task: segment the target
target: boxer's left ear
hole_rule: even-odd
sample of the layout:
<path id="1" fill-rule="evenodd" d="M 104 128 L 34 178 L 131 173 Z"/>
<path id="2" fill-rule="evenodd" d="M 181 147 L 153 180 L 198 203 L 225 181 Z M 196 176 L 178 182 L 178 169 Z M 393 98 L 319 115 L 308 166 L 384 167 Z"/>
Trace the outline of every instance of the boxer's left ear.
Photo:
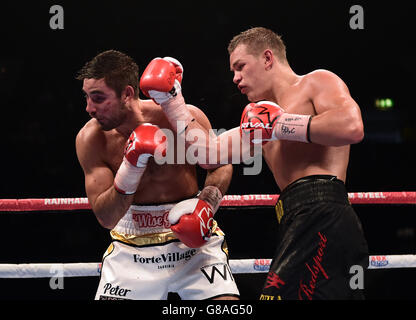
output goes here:
<path id="1" fill-rule="evenodd" d="M 266 49 L 263 53 L 264 62 L 265 68 L 266 70 L 270 70 L 272 68 L 274 61 L 274 57 L 273 53 L 270 49 Z"/>
<path id="2" fill-rule="evenodd" d="M 122 96 L 122 98 L 126 104 L 127 103 L 131 101 L 131 100 L 135 98 L 134 90 L 132 86 L 128 85 L 124 90 Z"/>

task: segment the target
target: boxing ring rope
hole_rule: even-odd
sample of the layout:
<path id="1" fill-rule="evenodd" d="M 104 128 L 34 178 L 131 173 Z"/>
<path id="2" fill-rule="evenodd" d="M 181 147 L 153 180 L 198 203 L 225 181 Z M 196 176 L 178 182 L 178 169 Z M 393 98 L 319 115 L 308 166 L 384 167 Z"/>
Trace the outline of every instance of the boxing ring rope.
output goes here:
<path id="1" fill-rule="evenodd" d="M 0 278 L 50 278 L 54 276 L 63 277 L 77 277 L 100 276 L 101 263 L 42 263 L 34 264 L 30 263 L 28 264 L 0 264 Z M 397 268 L 416 268 L 416 255 L 388 255 L 384 256 L 370 256 L 370 262 L 369 269 L 378 269 L 382 268 L 386 269 Z M 268 272 L 271 263 L 271 259 L 241 259 L 237 260 L 230 260 L 230 266 L 233 274 L 262 273 Z"/>
<path id="2" fill-rule="evenodd" d="M 101 268 L 101 263 L 29 263 L 25 264 L 0 264 L 0 278 L 50 278 L 54 276 L 65 277 L 76 277 L 99 276 Z M 80 198 L 56 198 L 34 199 L 0 199 L 0 213 L 13 214 L 18 213 L 22 214 L 27 213 L 32 213 L 36 211 L 52 211 L 57 212 L 75 210 L 91 210 L 87 197 Z M 403 204 L 416 205 L 416 192 L 404 192 L 361 192 L 348 194 L 349 199 L 352 204 Z M 252 194 L 250 195 L 225 195 L 221 203 L 221 207 L 229 207 L 274 206 L 278 199 L 279 195 L 275 194 Z M 410 268 L 416 268 L 416 255 L 377 255 L 369 256 L 369 269 Z M 271 259 L 267 258 L 263 259 L 248 259 L 230 260 L 231 271 L 236 274 L 243 273 L 264 273 L 269 270 Z"/>
<path id="3" fill-rule="evenodd" d="M 78 210 L 86 210 L 91 209 L 87 197 L 80 197 L 76 198 L 56 198 L 34 199 L 0 199 L 0 212 L 16 212 L 39 211 L 55 211 Z M 416 192 L 410 192 L 405 191 L 401 192 L 365 192 L 349 193 L 348 196 L 352 204 L 416 204 Z M 250 195 L 226 195 L 221 202 L 220 207 L 247 206 L 275 206 L 279 195 L 275 194 L 252 194 Z"/>

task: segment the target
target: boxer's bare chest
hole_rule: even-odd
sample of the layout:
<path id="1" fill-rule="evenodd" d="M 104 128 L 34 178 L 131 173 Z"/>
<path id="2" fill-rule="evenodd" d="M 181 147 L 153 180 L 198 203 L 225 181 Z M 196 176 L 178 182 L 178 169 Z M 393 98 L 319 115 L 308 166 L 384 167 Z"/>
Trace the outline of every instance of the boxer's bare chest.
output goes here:
<path id="1" fill-rule="evenodd" d="M 344 158 L 346 154 L 344 150 L 337 150 L 336 148 L 310 143 L 304 143 L 292 141 L 282 140 L 268 143 L 263 148 L 263 156 L 274 176 L 276 181 L 280 188 L 283 188 L 291 182 L 301 177 L 316 174 L 332 174 L 343 177 L 346 169 L 344 165 L 345 161 L 338 161 L 340 157 Z M 280 97 L 278 103 L 287 113 L 296 114 L 316 115 L 315 108 L 313 102 L 313 93 L 311 87 L 308 83 L 308 78 L 299 81 L 299 83 L 285 91 L 285 94 Z M 335 165 L 334 161 L 339 163 Z"/>
<path id="2" fill-rule="evenodd" d="M 315 111 L 314 106 L 312 100 L 312 95 L 313 95 L 311 87 L 306 78 L 309 76 L 304 76 L 304 78 L 294 85 L 287 89 L 283 95 L 279 97 L 279 101 L 276 102 L 288 113 L 301 114 L 310 114 L 314 115 Z"/>
<path id="3" fill-rule="evenodd" d="M 135 203 L 141 204 L 172 202 L 192 196 L 198 191 L 198 187 L 195 167 L 187 164 L 177 164 L 168 162 L 169 159 L 166 159 L 167 163 L 161 164 L 155 162 L 153 158 L 150 158 L 144 174 L 143 175 L 135 197 Z M 106 133 L 106 137 L 102 152 L 104 161 L 115 175 L 123 159 L 124 151 L 128 139 L 123 136 L 114 130 L 111 132 Z M 159 125 L 161 128 L 169 126 L 165 123 L 156 121 L 154 118 L 152 123 Z"/>

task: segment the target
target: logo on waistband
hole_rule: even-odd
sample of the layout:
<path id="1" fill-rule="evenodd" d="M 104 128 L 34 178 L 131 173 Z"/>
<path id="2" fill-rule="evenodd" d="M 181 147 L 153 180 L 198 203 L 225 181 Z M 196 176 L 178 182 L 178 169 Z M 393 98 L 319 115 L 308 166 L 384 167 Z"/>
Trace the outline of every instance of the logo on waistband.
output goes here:
<path id="1" fill-rule="evenodd" d="M 153 215 L 150 213 L 132 213 L 132 219 L 136 222 L 138 223 L 138 227 L 141 228 L 152 228 L 159 227 L 170 228 L 171 224 L 169 222 L 168 217 L 169 211 L 165 211 L 162 215 Z"/>

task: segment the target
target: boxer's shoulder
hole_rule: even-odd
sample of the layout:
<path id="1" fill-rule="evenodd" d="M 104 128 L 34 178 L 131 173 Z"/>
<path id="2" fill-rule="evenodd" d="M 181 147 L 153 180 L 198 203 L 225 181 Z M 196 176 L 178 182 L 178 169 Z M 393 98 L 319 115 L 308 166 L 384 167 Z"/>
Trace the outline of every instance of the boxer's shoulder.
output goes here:
<path id="1" fill-rule="evenodd" d="M 304 85 L 316 90 L 317 89 L 319 90 L 323 88 L 327 88 L 329 86 L 335 86 L 343 83 L 342 79 L 337 75 L 333 72 L 328 70 L 323 69 L 319 69 L 311 72 L 303 76 L 303 79 Z"/>
<path id="2" fill-rule="evenodd" d="M 76 137 L 76 145 L 77 149 L 82 148 L 88 148 L 89 151 L 93 150 L 96 152 L 100 150 L 104 150 L 107 145 L 111 145 L 112 141 L 122 138 L 122 136 L 115 130 L 104 131 L 99 124 L 95 119 L 91 119 L 81 128 Z M 123 137 L 123 142 L 125 140 Z"/>
<path id="3" fill-rule="evenodd" d="M 300 77 L 300 81 L 299 81 L 294 89 L 304 97 L 306 97 L 310 100 L 314 100 L 317 96 L 321 96 L 321 94 L 327 94 L 331 92 L 336 92 L 340 90 L 340 89 L 345 90 L 345 84 L 339 76 L 332 72 L 328 70 L 322 69 L 317 69 Z"/>
<path id="4" fill-rule="evenodd" d="M 99 123 L 94 119 L 90 119 L 80 130 L 77 135 L 76 139 L 78 143 L 86 144 L 97 143 L 105 139 L 105 133 L 100 127 Z"/>
<path id="5" fill-rule="evenodd" d="M 304 78 L 310 80 L 316 80 L 314 81 L 321 80 L 329 80 L 337 78 L 339 78 L 334 72 L 324 69 L 317 69 L 305 75 Z"/>
<path id="6" fill-rule="evenodd" d="M 90 119 L 79 132 L 76 138 L 76 150 L 79 161 L 83 167 L 95 167 L 99 163 L 104 164 L 104 163 L 112 168 L 117 168 L 120 164 L 126 139 L 114 129 L 109 131 L 103 131 L 98 123 L 95 119 Z"/>

